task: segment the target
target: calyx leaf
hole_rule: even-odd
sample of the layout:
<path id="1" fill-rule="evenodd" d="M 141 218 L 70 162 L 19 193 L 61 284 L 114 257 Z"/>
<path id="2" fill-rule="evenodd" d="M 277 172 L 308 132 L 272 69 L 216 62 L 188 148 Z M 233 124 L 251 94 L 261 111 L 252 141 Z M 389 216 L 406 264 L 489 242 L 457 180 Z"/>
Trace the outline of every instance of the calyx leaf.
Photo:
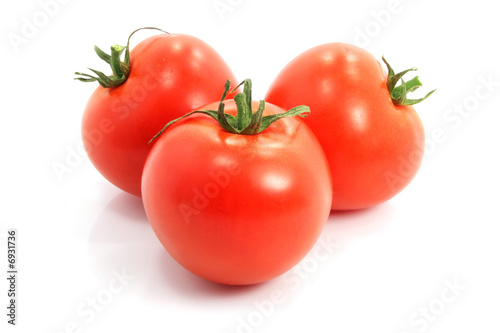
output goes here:
<path id="1" fill-rule="evenodd" d="M 188 113 L 166 124 L 149 142 L 150 143 L 163 133 L 169 126 L 182 119 L 196 113 L 200 113 L 208 115 L 217 120 L 221 127 L 225 130 L 230 133 L 245 135 L 255 135 L 265 130 L 274 122 L 282 118 L 298 116 L 305 119 L 310 113 L 310 107 L 302 105 L 295 107 L 283 113 L 263 116 L 265 108 L 265 100 L 260 100 L 258 110 L 254 113 L 252 109 L 252 84 L 250 79 L 246 79 L 230 91 L 230 80 L 226 81 L 221 99 L 217 110 L 196 110 Z M 232 93 L 242 85 L 244 85 L 243 92 L 237 94 L 234 98 L 237 108 L 237 112 L 236 116 L 231 115 L 224 112 L 225 106 L 224 101 L 228 93 Z"/>
<path id="2" fill-rule="evenodd" d="M 93 47 L 97 55 L 104 61 L 110 65 L 113 74 L 108 76 L 101 72 L 93 69 L 88 69 L 95 74 L 95 76 L 88 74 L 79 72 L 75 72 L 76 75 L 81 76 L 74 79 L 83 82 L 93 82 L 97 81 L 103 88 L 110 88 L 120 86 L 128 79 L 130 71 L 130 39 L 136 32 L 147 29 L 160 31 L 168 34 L 170 33 L 154 27 L 145 27 L 136 30 L 131 33 L 128 38 L 127 45 L 125 46 L 115 45 L 111 46 L 111 53 L 108 54 L 96 46 Z M 124 51 L 125 53 L 123 62 L 121 58 Z"/>
<path id="3" fill-rule="evenodd" d="M 405 82 L 402 77 L 407 73 L 411 71 L 416 71 L 416 68 L 411 68 L 403 71 L 396 74 L 384 57 L 382 57 L 383 62 L 385 63 L 388 69 L 387 86 L 392 100 L 395 105 L 413 105 L 421 102 L 428 98 L 428 97 L 437 90 L 435 89 L 426 94 L 423 98 L 415 99 L 410 99 L 407 97 L 407 93 L 415 91 L 415 90 L 423 85 L 417 76 L 408 81 Z M 401 83 L 398 87 L 397 84 L 401 79 Z"/>

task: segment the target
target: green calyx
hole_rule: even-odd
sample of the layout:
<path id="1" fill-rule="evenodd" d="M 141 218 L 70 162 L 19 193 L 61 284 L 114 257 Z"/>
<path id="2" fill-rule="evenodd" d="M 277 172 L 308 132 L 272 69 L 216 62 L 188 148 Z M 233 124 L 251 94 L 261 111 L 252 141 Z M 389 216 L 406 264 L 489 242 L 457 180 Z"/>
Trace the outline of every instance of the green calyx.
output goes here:
<path id="1" fill-rule="evenodd" d="M 97 81 L 102 87 L 107 88 L 116 87 L 122 85 L 128 78 L 130 71 L 130 52 L 129 47 L 131 38 L 136 32 L 147 29 L 160 31 L 167 34 L 169 33 L 160 29 L 152 27 L 145 27 L 133 31 L 128 38 L 127 45 L 125 46 L 115 45 L 111 46 L 111 52 L 109 55 L 96 46 L 93 47 L 97 55 L 103 60 L 110 65 L 113 74 L 108 76 L 99 71 L 89 68 L 96 76 L 91 75 L 79 72 L 75 72 L 75 74 L 81 76 L 74 79 L 84 82 L 92 82 Z M 123 62 L 121 59 L 121 55 L 125 52 Z"/>
<path id="2" fill-rule="evenodd" d="M 252 109 L 252 84 L 250 79 L 246 79 L 230 91 L 230 80 L 226 81 L 221 99 L 217 110 L 196 110 L 169 122 L 148 142 L 150 143 L 164 132 L 169 126 L 182 119 L 196 113 L 200 113 L 208 115 L 215 119 L 225 131 L 236 134 L 245 135 L 252 135 L 257 134 L 265 130 L 274 122 L 282 118 L 298 116 L 305 119 L 310 113 L 310 107 L 302 105 L 295 107 L 283 113 L 265 116 L 263 114 L 265 107 L 265 100 L 260 100 L 259 106 L 255 114 Z M 224 112 L 225 105 L 224 101 L 228 93 L 232 93 L 242 85 L 244 85 L 243 92 L 237 94 L 234 98 L 237 108 L 237 112 L 236 116 L 231 115 Z"/>
<path id="3" fill-rule="evenodd" d="M 402 78 L 405 74 L 411 71 L 416 71 L 416 68 L 411 68 L 403 71 L 396 74 L 384 57 L 382 58 L 388 69 L 387 86 L 392 100 L 395 105 L 413 105 L 419 103 L 428 98 L 431 94 L 435 92 L 435 89 L 426 94 L 423 98 L 417 99 L 407 99 L 407 93 L 415 91 L 415 90 L 423 85 L 417 76 L 410 80 L 405 82 Z M 399 80 L 401 80 L 401 84 L 398 86 L 396 86 Z"/>

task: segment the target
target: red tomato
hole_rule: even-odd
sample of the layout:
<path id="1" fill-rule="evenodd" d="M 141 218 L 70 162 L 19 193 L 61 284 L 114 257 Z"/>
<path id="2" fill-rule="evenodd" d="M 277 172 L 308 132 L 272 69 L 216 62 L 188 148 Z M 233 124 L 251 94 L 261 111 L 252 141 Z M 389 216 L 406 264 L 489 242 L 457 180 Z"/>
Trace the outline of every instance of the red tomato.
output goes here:
<path id="1" fill-rule="evenodd" d="M 159 137 L 148 157 L 144 169 L 142 186 L 144 206 L 149 220 L 159 240 L 176 261 L 196 275 L 215 282 L 233 285 L 242 285 L 258 283 L 274 278 L 296 265 L 308 252 L 318 238 L 330 212 L 331 194 L 330 171 L 321 147 L 311 130 L 299 120 L 292 118 L 284 118 L 272 124 L 261 133 L 253 135 L 232 134 L 226 131 L 214 119 L 204 115 L 193 115 L 176 123 Z M 270 104 L 265 104 L 265 114 L 283 113 L 282 109 Z M 226 102 L 226 112 L 234 116 L 237 107 L 233 99 Z M 202 108 L 217 111 L 217 102 Z"/>
<path id="2" fill-rule="evenodd" d="M 339 43 L 331 43 L 312 48 L 293 59 L 278 75 L 272 84 L 266 96 L 268 102 L 287 108 L 293 105 L 304 104 L 311 108 L 311 115 L 305 121 L 317 136 L 326 154 L 331 168 L 333 188 L 332 209 L 341 210 L 366 208 L 388 200 L 408 185 L 415 175 L 422 161 L 424 141 L 424 130 L 420 119 L 412 106 L 394 104 L 413 104 L 421 100 L 408 100 L 402 86 L 394 87 L 399 78 L 391 71 L 392 97 L 387 84 L 387 75 L 378 61 L 367 51 L 351 45 Z M 403 84 L 407 91 L 413 91 L 421 84 L 417 77 Z"/>
<path id="3" fill-rule="evenodd" d="M 141 177 L 144 164 L 151 147 L 148 142 L 166 123 L 200 106 L 220 99 L 220 88 L 228 78 L 234 81 L 234 75 L 219 54 L 204 42 L 192 36 L 180 34 L 163 34 L 150 37 L 138 44 L 130 53 L 130 74 L 124 83 L 115 87 L 106 88 L 99 86 L 90 98 L 84 112 L 82 124 L 83 143 L 90 159 L 99 172 L 114 185 L 132 194 L 140 196 Z M 127 66 L 122 62 L 122 69 Z M 118 74 L 108 78 L 116 78 Z"/>

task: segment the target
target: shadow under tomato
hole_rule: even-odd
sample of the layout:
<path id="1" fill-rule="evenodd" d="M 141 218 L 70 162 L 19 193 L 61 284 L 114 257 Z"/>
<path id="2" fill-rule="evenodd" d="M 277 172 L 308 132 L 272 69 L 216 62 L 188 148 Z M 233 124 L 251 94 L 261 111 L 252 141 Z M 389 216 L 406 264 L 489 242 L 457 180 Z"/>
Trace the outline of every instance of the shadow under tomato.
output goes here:
<path id="1" fill-rule="evenodd" d="M 164 272 L 163 278 L 169 283 L 163 283 L 164 286 L 174 287 L 175 291 L 186 297 L 201 300 L 205 298 L 212 299 L 214 297 L 230 299 L 234 303 L 241 296 L 242 301 L 249 303 L 246 294 L 251 294 L 253 299 L 265 299 L 274 290 L 281 290 L 293 293 L 282 276 L 260 284 L 244 286 L 230 286 L 214 283 L 201 278 L 184 269 L 162 248 L 157 254 L 157 264 Z M 321 237 L 331 238 L 338 242 L 341 248 L 348 247 L 350 242 L 358 238 L 383 231 L 391 224 L 394 208 L 390 201 L 368 209 L 344 211 L 332 211 L 326 224 L 324 232 Z M 157 282 L 156 286 L 162 284 Z"/>
<path id="2" fill-rule="evenodd" d="M 385 203 L 369 208 L 357 210 L 335 211 L 331 212 L 327 223 L 324 230 L 333 237 L 341 242 L 346 238 L 353 238 L 376 233 L 388 227 L 392 221 L 391 217 L 394 213 L 394 206 L 389 202 L 385 202 Z"/>
<path id="3" fill-rule="evenodd" d="M 88 250 L 92 265 L 97 274 L 101 273 L 107 277 L 112 270 L 119 271 L 122 269 L 135 274 L 141 270 L 144 262 L 147 261 L 148 245 L 155 241 L 155 237 L 149 224 L 140 198 L 124 193 L 120 193 L 106 205 L 98 216 L 93 225 L 88 242 Z"/>
<path id="4" fill-rule="evenodd" d="M 163 271 L 162 275 L 157 276 L 158 284 L 162 284 L 173 290 L 184 297 L 200 300 L 217 298 L 230 299 L 233 301 L 241 296 L 250 293 L 254 296 L 258 295 L 261 291 L 264 292 L 268 288 L 268 283 L 263 283 L 251 285 L 239 286 L 226 285 L 212 282 L 197 276 L 185 269 L 179 264 L 162 248 L 157 254 L 157 263 L 159 268 Z"/>
<path id="5" fill-rule="evenodd" d="M 196 302 L 203 302 L 203 300 L 224 299 L 232 301 L 248 293 L 254 293 L 257 298 L 261 290 L 263 294 L 272 284 L 266 283 L 247 286 L 227 286 L 205 280 L 189 272 L 174 260 L 163 247 L 154 233 L 147 219 L 141 199 L 126 193 L 120 193 L 105 206 L 95 221 L 88 242 L 88 249 L 92 266 L 98 276 L 104 281 L 109 280 L 110 272 L 123 270 L 134 277 L 131 287 L 146 298 L 159 300 L 171 298 L 173 293 L 182 298 Z"/>
<path id="6" fill-rule="evenodd" d="M 227 286 L 208 281 L 191 273 L 175 261 L 162 246 L 148 222 L 141 199 L 125 193 L 120 193 L 105 206 L 94 223 L 88 242 L 88 249 L 93 269 L 105 281 L 109 280 L 110 272 L 123 270 L 134 277 L 131 287 L 142 297 L 162 303 L 171 302 L 172 296 L 194 306 L 206 306 L 206 303 L 215 301 L 212 305 L 249 307 L 249 297 L 254 300 L 268 297 L 272 290 L 285 288 L 283 279 L 278 278 L 260 284 L 245 286 Z M 393 208 L 389 202 L 372 208 L 356 211 L 331 212 L 324 231 L 326 235 L 330 235 L 344 247 L 353 239 L 383 230 L 389 223 Z"/>

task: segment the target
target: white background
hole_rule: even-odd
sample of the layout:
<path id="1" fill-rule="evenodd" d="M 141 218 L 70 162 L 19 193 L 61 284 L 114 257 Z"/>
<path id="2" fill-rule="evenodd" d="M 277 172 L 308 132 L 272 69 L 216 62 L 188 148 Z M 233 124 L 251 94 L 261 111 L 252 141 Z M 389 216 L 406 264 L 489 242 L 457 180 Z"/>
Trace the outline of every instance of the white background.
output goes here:
<path id="1" fill-rule="evenodd" d="M 380 14 L 392 7 L 390 0 L 360 1 L 318 1 L 220 0 L 232 7 L 221 15 L 214 7 L 215 0 L 180 1 L 131 1 L 63 0 L 45 23 L 41 4 L 35 0 L 3 1 L 0 10 L 1 33 L 0 76 L 1 213 L 0 312 L 2 331 L 55 333 L 68 332 L 378 332 L 390 333 L 437 332 L 499 332 L 500 295 L 499 160 L 500 52 L 498 11 L 489 0 L 468 2 L 400 0 L 390 16 Z M 168 31 L 195 35 L 213 46 L 229 64 L 239 80 L 252 77 L 255 99 L 263 98 L 272 79 L 290 59 L 318 44 L 339 41 L 356 44 L 370 50 L 378 59 L 384 54 L 397 71 L 415 66 L 424 85 L 416 96 L 438 87 L 434 95 L 416 108 L 424 123 L 428 139 L 425 161 L 413 183 L 395 198 L 375 208 L 362 211 L 332 214 L 316 248 L 294 271 L 265 284 L 239 288 L 218 285 L 202 280 L 183 269 L 164 251 L 147 222 L 140 200 L 116 189 L 96 171 L 86 157 L 69 156 L 80 144 L 80 123 L 83 107 L 97 84 L 84 84 L 73 80 L 73 72 L 88 68 L 107 69 L 92 51 L 94 44 L 106 49 L 112 44 L 125 44 L 128 33 L 141 26 L 155 26 Z M 5 231 L 16 227 L 19 235 L 18 326 L 7 325 L 6 242 Z M 24 44 L 14 47 L 7 36 L 22 35 L 22 26 L 38 18 L 39 29 Z M 70 157 L 71 170 L 59 180 L 53 169 L 54 162 L 67 164 Z M 461 108 L 466 111 L 455 122 L 446 121 L 445 115 Z M 134 37 L 133 45 L 153 33 L 143 32 Z M 88 306 L 93 297 L 101 301 L 97 311 Z M 441 133 L 442 140 L 433 140 L 434 132 Z M 125 281 L 116 280 L 116 274 L 125 274 Z M 366 38 L 359 37 L 360 31 L 369 31 Z M 272 295 L 282 295 L 278 303 Z"/>

